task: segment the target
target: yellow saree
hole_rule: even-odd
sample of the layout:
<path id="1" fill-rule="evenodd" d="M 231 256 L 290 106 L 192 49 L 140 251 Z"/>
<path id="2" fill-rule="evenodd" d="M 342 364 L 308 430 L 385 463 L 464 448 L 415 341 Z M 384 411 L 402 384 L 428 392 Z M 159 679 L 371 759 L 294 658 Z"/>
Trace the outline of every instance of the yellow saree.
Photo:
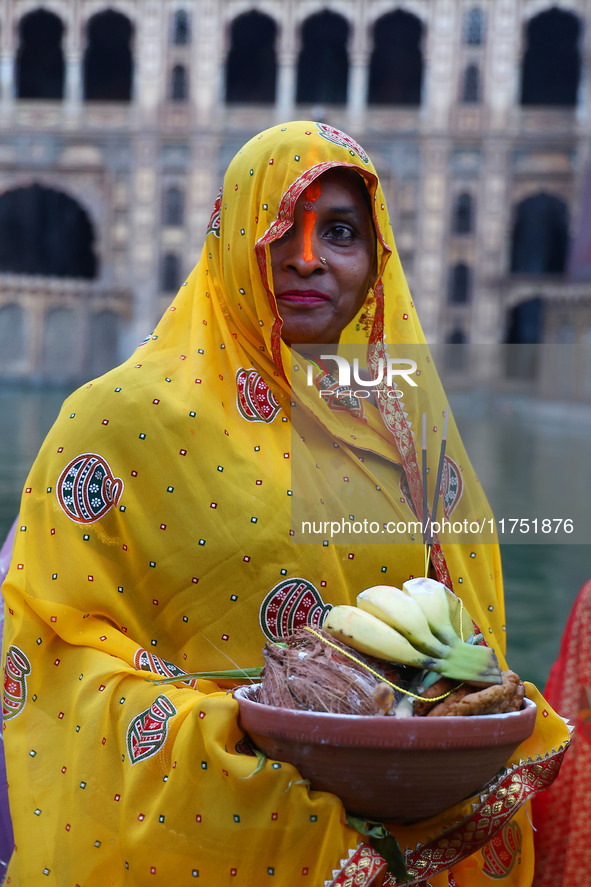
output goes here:
<path id="1" fill-rule="evenodd" d="M 306 363 L 284 346 L 274 296 L 268 244 L 290 225 L 294 204 L 307 185 L 332 165 L 350 165 L 365 178 L 371 194 L 378 237 L 379 281 L 341 341 L 372 346 L 378 356 L 395 343 L 425 344 L 395 249 L 390 223 L 376 172 L 363 150 L 347 136 L 323 124 L 296 122 L 272 128 L 251 140 L 231 163 L 213 213 L 200 261 L 154 332 L 126 363 L 78 390 L 66 402 L 27 480 L 10 572 L 3 588 L 6 604 L 3 711 L 11 807 L 16 845 L 6 882 L 12 885 L 245 885 L 394 884 L 380 855 L 349 825 L 338 797 L 309 790 L 291 765 L 268 760 L 260 767 L 238 725 L 238 704 L 225 687 L 208 680 L 182 681 L 183 674 L 261 665 L 263 643 L 305 622 L 320 625 L 329 605 L 353 602 L 358 592 L 372 584 L 395 584 L 425 571 L 423 545 L 408 538 L 403 543 L 318 540 L 316 545 L 297 543 L 290 508 L 301 487 L 307 496 L 317 476 L 333 479 L 333 505 L 338 508 L 348 484 L 367 489 L 367 507 L 407 521 L 420 499 L 418 409 L 429 412 L 429 463 L 436 461 L 446 399 L 425 349 L 420 367 L 424 404 L 408 399 L 402 409 L 365 407 L 363 416 L 334 408 L 304 381 Z M 407 869 L 433 885 L 531 884 L 534 856 L 525 802 L 555 775 L 568 734 L 562 720 L 528 687 L 539 707 L 536 733 L 516 754 L 507 777 L 483 799 L 475 798 L 423 824 L 390 826 L 407 856 Z M 505 643 L 501 567 L 496 544 L 434 545 L 434 568 L 462 599 L 502 662 Z M 452 478 L 446 509 L 456 517 L 489 517 L 488 507 L 451 419 L 447 447 Z M 304 423 L 292 434 L 291 411 L 298 409 Z M 158 678 L 179 675 L 178 683 L 158 685 Z"/>

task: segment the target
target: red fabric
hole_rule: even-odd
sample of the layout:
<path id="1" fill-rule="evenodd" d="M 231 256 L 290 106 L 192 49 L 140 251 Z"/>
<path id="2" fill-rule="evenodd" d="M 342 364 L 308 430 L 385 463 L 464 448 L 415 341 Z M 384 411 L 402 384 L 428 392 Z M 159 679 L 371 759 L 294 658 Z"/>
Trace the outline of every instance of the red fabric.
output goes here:
<path id="1" fill-rule="evenodd" d="M 535 851 L 536 855 L 535 887 L 555 887 L 585 883 L 591 868 L 591 844 L 589 840 L 589 822 L 591 818 L 591 579 L 582 587 L 574 604 L 564 633 L 558 658 L 551 671 L 544 696 L 553 708 L 575 726 L 574 738 L 564 760 L 559 776 L 551 787 L 537 796 L 533 802 Z"/>

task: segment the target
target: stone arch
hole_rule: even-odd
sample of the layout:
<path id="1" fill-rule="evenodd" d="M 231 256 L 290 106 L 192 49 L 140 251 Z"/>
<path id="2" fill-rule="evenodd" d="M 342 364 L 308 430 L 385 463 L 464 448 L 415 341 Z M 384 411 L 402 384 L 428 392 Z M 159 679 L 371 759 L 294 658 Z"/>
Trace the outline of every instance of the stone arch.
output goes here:
<path id="1" fill-rule="evenodd" d="M 231 43 L 226 65 L 226 102 L 230 104 L 272 104 L 275 100 L 277 69 L 275 42 L 277 33 L 277 26 L 275 20 L 269 16 L 256 10 L 251 10 L 235 17 L 230 26 Z"/>
<path id="2" fill-rule="evenodd" d="M 461 99 L 463 103 L 479 103 L 481 96 L 481 83 L 480 70 L 478 65 L 471 63 L 464 69 L 462 81 Z"/>
<path id="3" fill-rule="evenodd" d="M 162 214 L 162 223 L 166 226 L 182 226 L 184 222 L 184 212 L 185 208 L 184 195 L 181 189 L 175 186 L 171 186 L 166 189 L 163 195 Z"/>
<path id="4" fill-rule="evenodd" d="M 173 101 L 186 101 L 188 97 L 188 81 L 186 68 L 182 65 L 178 64 L 172 67 L 170 85 L 170 99 Z"/>
<path id="5" fill-rule="evenodd" d="M 173 45 L 182 46 L 188 45 L 191 41 L 191 34 L 189 14 L 184 8 L 176 10 L 173 15 L 172 24 L 172 34 L 171 36 Z"/>
<path id="6" fill-rule="evenodd" d="M 401 10 L 397 10 L 385 14 L 377 19 L 373 27 L 373 48 L 370 60 L 368 99 L 368 104 L 379 105 L 420 105 L 423 75 L 423 25 L 420 19 L 412 13 Z"/>
<path id="7" fill-rule="evenodd" d="M 506 319 L 505 343 L 513 345 L 536 344 L 543 342 L 544 324 L 544 307 L 542 297 L 534 295 L 523 300 L 509 309 Z"/>
<path id="8" fill-rule="evenodd" d="M 26 186 L 14 188 L 0 195 L 0 271 L 24 274 L 92 279 L 97 276 L 97 261 L 94 249 L 94 232 L 92 224 L 85 210 L 76 200 L 64 193 L 37 183 Z"/>
<path id="9" fill-rule="evenodd" d="M 21 17 L 18 30 L 19 42 L 16 60 L 16 94 L 19 99 L 31 99 L 58 100 L 63 98 L 64 90 L 64 60 L 62 46 L 64 27 L 61 18 L 52 12 L 42 9 L 36 9 Z"/>
<path id="10" fill-rule="evenodd" d="M 110 9 L 92 15 L 86 26 L 87 43 L 84 55 L 84 95 L 86 100 L 97 101 L 131 101 L 133 66 L 131 43 L 133 32 L 132 22 L 125 14 Z"/>
<path id="11" fill-rule="evenodd" d="M 562 274 L 566 267 L 569 237 L 569 221 L 567 204 L 559 198 L 542 192 L 524 199 L 516 207 L 512 233 L 511 256 L 511 272 L 525 274 Z"/>
<path id="12" fill-rule="evenodd" d="M 459 305 L 466 304 L 470 301 L 471 289 L 471 278 L 472 276 L 470 267 L 465 262 L 460 262 L 451 267 L 449 282 L 449 290 L 448 295 L 450 304 Z"/>
<path id="13" fill-rule="evenodd" d="M 465 331 L 460 327 L 454 327 L 448 334 L 446 338 L 447 344 L 452 345 L 462 345 L 467 343 L 467 337 Z"/>
<path id="14" fill-rule="evenodd" d="M 349 24 L 342 15 L 327 10 L 323 10 L 307 18 L 303 23 L 301 29 L 301 39 L 302 45 L 298 60 L 297 88 L 296 99 L 297 103 L 314 103 L 345 104 L 347 100 L 347 88 L 349 64 L 347 46 L 349 34 Z"/>
<path id="15" fill-rule="evenodd" d="M 460 235 L 473 233 L 475 222 L 475 203 L 471 194 L 467 192 L 462 192 L 455 197 L 452 213 L 452 233 Z"/>
<path id="16" fill-rule="evenodd" d="M 532 17 L 526 27 L 526 48 L 523 59 L 521 78 L 521 105 L 543 105 L 576 106 L 577 97 L 581 71 L 581 59 L 579 47 L 579 39 L 581 27 L 579 18 L 572 12 L 553 7 Z"/>
<path id="17" fill-rule="evenodd" d="M 485 31 L 485 14 L 481 7 L 473 7 L 466 12 L 464 20 L 464 41 L 466 45 L 473 46 L 479 46 L 484 43 Z"/>
<path id="18" fill-rule="evenodd" d="M 181 274 L 181 264 L 179 256 L 174 253 L 170 252 L 163 255 L 161 266 L 161 291 L 167 293 L 176 292 L 182 283 Z"/>

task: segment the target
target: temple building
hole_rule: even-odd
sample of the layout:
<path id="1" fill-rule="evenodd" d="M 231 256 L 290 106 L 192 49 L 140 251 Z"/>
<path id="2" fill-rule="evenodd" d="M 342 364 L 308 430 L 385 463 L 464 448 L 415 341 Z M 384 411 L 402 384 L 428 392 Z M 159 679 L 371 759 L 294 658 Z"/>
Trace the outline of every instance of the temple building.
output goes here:
<path id="1" fill-rule="evenodd" d="M 92 377 L 124 358 L 151 330 L 196 260 L 225 167 L 237 149 L 254 133 L 285 119 L 317 119 L 347 131 L 370 152 L 384 184 L 399 251 L 429 342 L 576 344 L 588 369 L 591 365 L 591 186 L 588 177 L 591 130 L 591 0 L 250 0 L 43 0 L 4 0 L 0 22 L 0 375 L 2 379 L 73 381 Z"/>

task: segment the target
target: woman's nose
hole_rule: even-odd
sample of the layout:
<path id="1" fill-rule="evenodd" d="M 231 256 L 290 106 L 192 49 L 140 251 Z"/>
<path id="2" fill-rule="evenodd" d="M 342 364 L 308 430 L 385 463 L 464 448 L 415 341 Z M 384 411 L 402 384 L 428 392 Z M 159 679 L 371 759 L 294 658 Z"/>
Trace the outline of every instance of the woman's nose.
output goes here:
<path id="1" fill-rule="evenodd" d="M 302 228 L 302 230 L 295 232 L 289 241 L 289 248 L 284 260 L 284 266 L 289 267 L 297 271 L 301 276 L 307 276 L 318 270 L 324 271 L 326 267 L 320 258 L 320 245 L 317 238 L 312 231 Z"/>

